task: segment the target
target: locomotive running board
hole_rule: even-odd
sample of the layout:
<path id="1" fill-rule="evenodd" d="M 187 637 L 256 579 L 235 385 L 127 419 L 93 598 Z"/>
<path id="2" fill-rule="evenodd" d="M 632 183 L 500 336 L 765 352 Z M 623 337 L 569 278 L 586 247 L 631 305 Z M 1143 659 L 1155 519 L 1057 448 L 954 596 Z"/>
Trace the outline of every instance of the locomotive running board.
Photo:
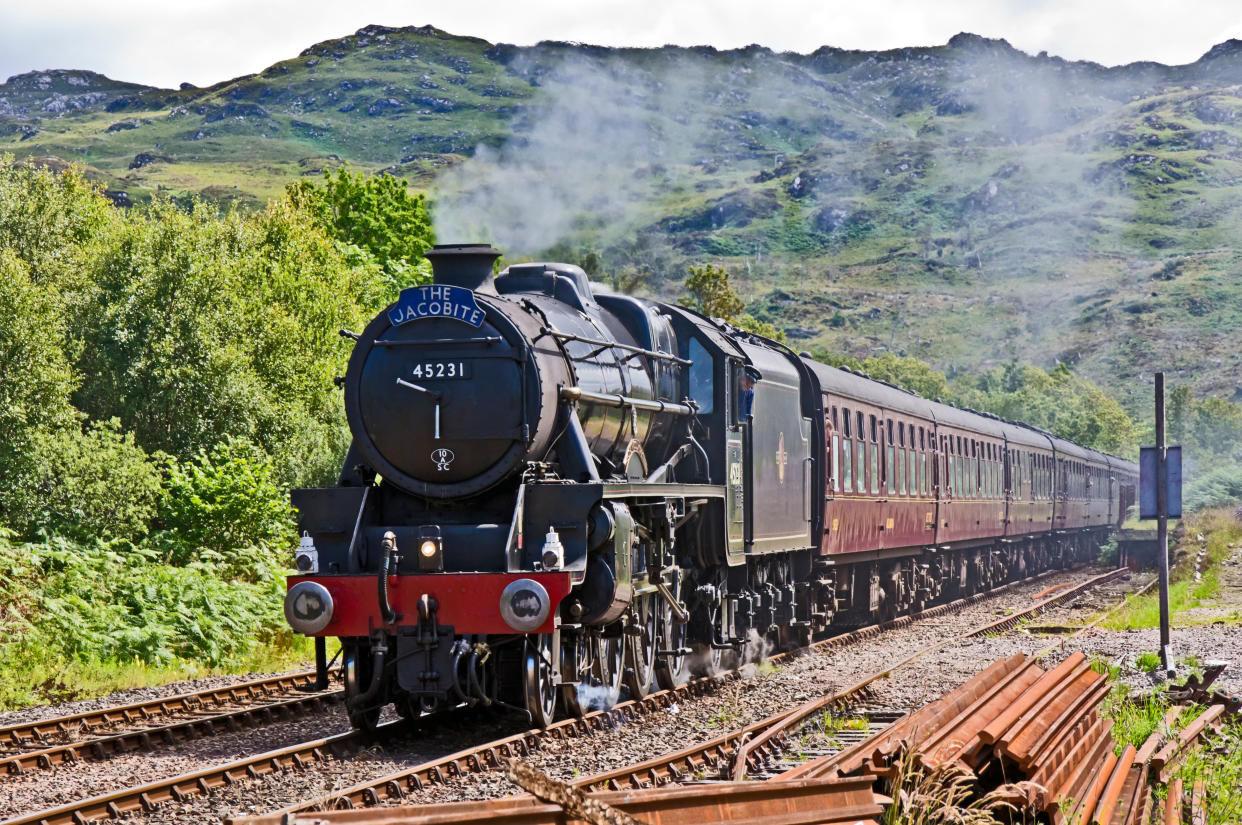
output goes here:
<path id="1" fill-rule="evenodd" d="M 603 499 L 638 497 L 703 497 L 724 499 L 726 492 L 724 486 L 701 484 L 656 483 L 623 483 L 601 482 Z"/>

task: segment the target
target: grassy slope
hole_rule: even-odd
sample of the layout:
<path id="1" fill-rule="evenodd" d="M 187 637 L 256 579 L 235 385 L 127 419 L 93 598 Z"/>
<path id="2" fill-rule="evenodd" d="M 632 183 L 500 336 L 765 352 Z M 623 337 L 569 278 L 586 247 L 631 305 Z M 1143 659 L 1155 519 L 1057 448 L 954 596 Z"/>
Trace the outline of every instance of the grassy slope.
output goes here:
<path id="1" fill-rule="evenodd" d="M 342 160 L 368 170 L 389 169 L 428 189 L 483 147 L 507 146 L 520 161 L 524 145 L 539 145 L 541 124 L 575 125 L 573 118 L 642 127 L 620 137 L 643 145 L 638 153 L 600 146 L 601 193 L 569 204 L 583 213 L 564 240 L 617 261 L 633 239 L 666 245 L 663 268 L 706 258 L 727 262 L 741 274 L 753 313 L 775 322 L 805 346 L 817 342 L 858 356 L 889 348 L 955 371 L 1015 358 L 1045 365 L 1063 359 L 1138 407 L 1147 403 L 1139 379 L 1159 366 L 1204 392 L 1238 393 L 1242 359 L 1232 338 L 1242 324 L 1242 290 L 1237 281 L 1242 130 L 1237 119 L 1242 63 L 1232 42 L 1185 68 L 1139 65 L 1114 69 L 1021 54 L 1001 42 L 960 35 L 944 47 L 867 54 L 825 49 L 811 55 L 781 55 L 757 48 L 722 53 L 708 49 L 612 50 L 557 44 L 518 49 L 426 29 L 369 28 L 248 76 L 207 89 L 146 90 L 80 72 L 21 76 L 0 87 L 0 151 L 83 162 L 105 184 L 139 199 L 159 190 L 255 204 L 279 192 L 285 182 Z M 675 268 L 650 284 L 656 292 L 672 292 L 681 276 Z"/>

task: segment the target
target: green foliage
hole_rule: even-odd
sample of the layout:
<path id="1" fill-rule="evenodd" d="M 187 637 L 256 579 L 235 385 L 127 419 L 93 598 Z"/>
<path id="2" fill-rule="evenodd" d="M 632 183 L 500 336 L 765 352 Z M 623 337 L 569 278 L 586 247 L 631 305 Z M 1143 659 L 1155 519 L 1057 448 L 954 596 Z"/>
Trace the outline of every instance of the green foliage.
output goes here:
<path id="1" fill-rule="evenodd" d="M 1115 682 L 1111 691 L 1101 704 L 1100 715 L 1113 720 L 1112 734 L 1118 753 L 1127 745 L 1139 747 L 1149 738 L 1151 734 L 1162 727 L 1164 715 L 1168 710 L 1168 702 L 1163 694 L 1151 693 L 1141 697 L 1132 697 L 1125 683 Z M 1140 670 L 1153 671 L 1159 668 L 1159 655 L 1145 651 L 1139 660 Z M 1154 664 L 1150 667 L 1142 667 L 1150 662 L 1143 657 L 1154 657 Z"/>
<path id="2" fill-rule="evenodd" d="M 1121 405 L 1088 380 L 1076 375 L 1063 364 L 1048 373 L 1034 366 L 1011 363 L 956 382 L 954 392 L 958 404 L 991 412 L 1006 418 L 1040 427 L 1068 440 L 1113 454 L 1132 455 L 1137 443 L 1134 424 Z"/>
<path id="3" fill-rule="evenodd" d="M 25 527 L 25 533 L 54 533 L 82 540 L 97 538 L 136 540 L 146 533 L 155 509 L 160 486 L 160 469 L 135 442 L 133 434 L 122 431 L 116 418 L 37 435 L 33 453 L 38 463 L 35 478 L 36 497 L 25 514 L 14 514 L 13 524 Z"/>
<path id="4" fill-rule="evenodd" d="M 739 328 L 765 337 L 780 343 L 787 343 L 787 337 L 784 331 L 779 329 L 769 322 L 760 320 L 749 314 L 743 314 L 734 318 L 734 324 Z"/>
<path id="5" fill-rule="evenodd" d="M 1063 365 L 1049 373 L 1033 366 L 1013 363 L 973 376 L 963 376 L 951 382 L 939 371 L 917 358 L 886 353 L 861 360 L 816 346 L 812 351 L 813 358 L 840 367 L 845 367 L 914 392 L 923 397 L 996 414 L 1005 418 L 1045 429 L 1063 438 L 1097 449 L 1125 456 L 1133 454 L 1137 439 L 1134 423 L 1122 407 L 1090 381 L 1074 374 Z"/>
<path id="6" fill-rule="evenodd" d="M 181 675 L 199 668 L 232 668 L 263 660 L 260 645 L 293 650 L 280 613 L 281 567 L 293 530 L 285 489 L 294 483 L 313 483 L 334 477 L 349 439 L 332 377 L 341 371 L 349 347 L 335 331 L 360 326 L 385 302 L 389 287 L 369 251 L 330 239 L 308 214 L 285 199 L 255 214 L 218 214 L 192 200 L 118 211 L 75 171 L 30 170 L 0 157 L 0 362 L 0 665 L 8 676 L 0 688 L 0 705 L 64 697 L 88 684 L 103 687 L 134 677 L 149 682 L 161 671 Z"/>
<path id="7" fill-rule="evenodd" d="M 744 310 L 745 304 L 730 285 L 729 274 L 724 268 L 709 263 L 699 266 L 690 266 L 688 275 L 683 284 L 686 294 L 678 299 L 681 305 L 695 310 L 709 317 L 719 318 L 731 323 Z"/>
<path id="8" fill-rule="evenodd" d="M 1161 665 L 1160 657 L 1158 653 L 1151 651 L 1141 651 L 1136 660 L 1136 665 L 1141 671 L 1148 672 L 1153 672 L 1158 669 Z"/>
<path id="9" fill-rule="evenodd" d="M 691 266 L 683 285 L 687 294 L 677 299 L 681 305 L 695 310 L 709 317 L 719 318 L 740 328 L 782 343 L 787 341 L 784 331 L 777 328 L 772 323 L 761 320 L 748 313 L 743 313 L 746 304 L 731 287 L 727 270 L 709 263 L 701 266 Z"/>
<path id="10" fill-rule="evenodd" d="M 344 440 L 339 401 L 331 384 L 349 350 L 335 330 L 359 326 L 379 299 L 375 271 L 345 265 L 330 242 L 290 206 L 281 203 L 258 215 L 217 217 L 199 206 L 187 213 L 167 203 L 155 203 L 148 212 L 132 215 L 102 249 L 94 266 L 98 292 L 79 318 L 84 346 L 79 368 L 86 379 L 76 397 L 82 409 L 95 418 L 118 417 L 147 450 L 161 450 L 184 460 L 232 435 L 250 439 L 275 456 L 284 478 L 292 482 L 324 477 Z"/>
<path id="11" fill-rule="evenodd" d="M 25 662 L 32 657 L 47 663 L 96 662 L 135 662 L 164 667 L 186 661 L 217 668 L 244 660 L 261 643 L 280 640 L 289 633 L 283 629 L 278 579 L 271 579 L 259 584 L 230 580 L 212 566 L 196 563 L 183 567 L 167 566 L 155 551 L 123 543 L 98 541 L 74 542 L 60 537 L 37 543 L 21 543 L 0 532 L 0 664 L 10 677 L 4 686 L 10 702 L 20 699 L 12 693 L 62 694 L 65 684 L 19 685 L 11 682 L 12 674 L 30 672 Z"/>
<path id="12" fill-rule="evenodd" d="M 5 480 L 0 487 L 0 522 L 28 521 L 30 512 L 37 506 L 37 442 L 41 433 L 61 431 L 75 426 L 76 414 L 69 402 L 69 396 L 75 385 L 74 375 L 62 348 L 63 320 L 55 290 L 32 281 L 27 266 L 11 251 L 0 247 L 0 331 L 0 474 Z"/>
<path id="13" fill-rule="evenodd" d="M 1195 512 L 1210 508 L 1231 506 L 1242 500 L 1242 465 L 1219 466 L 1203 475 L 1191 475 L 1185 487 L 1183 505 L 1185 512 Z"/>
<path id="14" fill-rule="evenodd" d="M 1208 825 L 1232 825 L 1242 820 L 1242 797 L 1236 791 L 1242 787 L 1242 724 L 1236 717 L 1226 714 L 1218 730 L 1210 728 L 1202 736 L 1203 741 L 1186 755 L 1177 769 L 1177 774 L 1182 780 L 1184 788 L 1189 789 L 1201 782 L 1208 791 L 1205 801 L 1204 822 Z"/>
<path id="15" fill-rule="evenodd" d="M 16 164 L 12 156 L 0 153 L 0 249 L 7 249 L 25 264 L 35 282 L 65 297 L 66 309 L 72 309 L 90 287 L 84 262 L 93 254 L 92 242 L 118 220 L 112 205 L 83 175 L 79 169 L 71 167 L 62 172 L 54 172 L 43 166 Z"/>
<path id="16" fill-rule="evenodd" d="M 272 459 L 253 443 L 231 437 L 208 451 L 202 451 L 190 461 L 170 464 L 160 500 L 159 523 L 169 533 L 163 537 L 172 549 L 170 560 L 179 565 L 200 559 L 219 560 L 226 574 L 256 581 L 275 563 L 274 552 L 292 542 L 294 533 L 293 515 L 286 492 L 276 483 Z"/>
<path id="17" fill-rule="evenodd" d="M 907 356 L 897 356 L 889 351 L 877 356 L 865 359 L 856 366 L 873 378 L 896 385 L 930 399 L 947 398 L 951 396 L 945 376 L 927 364 L 915 358 Z"/>
<path id="18" fill-rule="evenodd" d="M 406 180 L 386 174 L 367 175 L 363 173 L 353 174 L 345 165 L 334 173 L 326 169 L 320 184 L 302 179 L 286 186 L 286 197 L 295 207 L 307 211 L 327 234 L 341 243 L 361 249 L 381 266 L 389 279 L 392 299 L 402 287 L 429 280 L 431 270 L 422 257 L 435 242 L 429 211 L 423 194 L 411 194 Z"/>

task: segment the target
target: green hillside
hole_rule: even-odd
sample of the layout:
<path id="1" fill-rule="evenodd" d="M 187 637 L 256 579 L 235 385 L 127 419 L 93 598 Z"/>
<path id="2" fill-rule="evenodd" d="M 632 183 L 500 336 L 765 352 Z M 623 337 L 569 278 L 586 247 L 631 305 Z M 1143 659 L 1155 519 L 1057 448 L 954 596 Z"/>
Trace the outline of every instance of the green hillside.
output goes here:
<path id="1" fill-rule="evenodd" d="M 267 201 L 290 181 L 341 163 L 399 174 L 433 195 L 441 241 L 491 239 L 515 256 L 591 257 L 654 293 L 675 294 L 689 262 L 712 260 L 732 270 L 754 315 L 776 323 L 799 348 L 823 347 L 858 357 L 886 351 L 917 356 L 953 374 L 1015 359 L 1045 366 L 1061 361 L 1142 409 L 1148 405 L 1150 372 L 1160 367 L 1198 392 L 1242 400 L 1242 286 L 1238 277 L 1242 185 L 1242 43 L 1229 40 L 1186 67 L 1139 64 L 1113 68 L 1021 53 L 1004 42 L 960 34 L 944 46 L 866 53 L 825 47 L 807 55 L 707 48 L 619 49 L 552 43 L 518 48 L 421 28 L 368 27 L 249 76 L 204 89 L 155 90 L 77 70 L 28 73 L 0 85 L 0 152 L 80 164 L 122 204 L 163 192 L 245 205 Z"/>

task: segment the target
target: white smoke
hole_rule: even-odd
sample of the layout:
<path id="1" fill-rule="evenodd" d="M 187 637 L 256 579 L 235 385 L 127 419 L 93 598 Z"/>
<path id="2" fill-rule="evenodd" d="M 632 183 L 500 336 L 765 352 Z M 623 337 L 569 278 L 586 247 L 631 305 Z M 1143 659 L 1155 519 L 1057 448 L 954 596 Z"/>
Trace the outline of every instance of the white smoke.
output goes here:
<path id="1" fill-rule="evenodd" d="M 708 181 L 713 170 L 771 167 L 775 154 L 765 147 L 777 141 L 783 118 L 823 109 L 823 102 L 805 98 L 805 84 L 787 85 L 779 70 L 752 71 L 753 54 L 723 55 L 685 50 L 657 50 L 642 55 L 585 51 L 578 53 L 535 52 L 519 56 L 511 67 L 518 74 L 537 79 L 540 101 L 516 120 L 512 137 L 501 148 L 479 147 L 474 157 L 440 177 L 434 212 L 437 237 L 444 243 L 489 240 L 511 255 L 530 255 L 571 239 L 588 236 L 596 243 L 635 244 L 635 235 L 677 211 L 686 195 L 713 186 L 732 187 L 731 181 Z"/>

